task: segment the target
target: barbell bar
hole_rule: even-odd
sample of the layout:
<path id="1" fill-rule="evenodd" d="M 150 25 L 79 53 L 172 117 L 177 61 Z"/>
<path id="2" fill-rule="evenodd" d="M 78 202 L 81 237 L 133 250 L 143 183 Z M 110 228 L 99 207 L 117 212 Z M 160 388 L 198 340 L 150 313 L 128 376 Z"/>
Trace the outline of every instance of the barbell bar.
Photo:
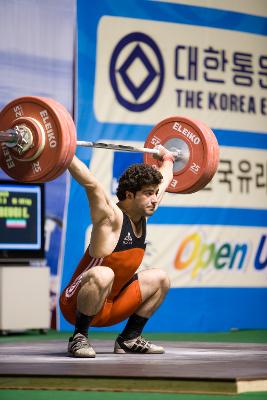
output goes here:
<path id="1" fill-rule="evenodd" d="M 154 148 L 141 147 L 137 147 L 126 145 L 122 145 L 107 143 L 96 142 L 82 141 L 78 141 L 76 142 L 77 146 L 79 146 L 97 148 L 108 149 L 116 151 L 131 152 L 138 152 L 152 154 L 159 155 L 159 150 Z M 183 157 L 182 151 L 178 149 L 174 149 L 174 150 L 170 152 L 172 153 L 175 159 L 177 159 L 181 157 Z"/>
<path id="2" fill-rule="evenodd" d="M 109 149 L 114 151 L 131 152 L 135 152 L 148 153 L 152 154 L 159 155 L 159 150 L 154 148 L 137 147 L 126 145 L 107 143 L 87 141 L 76 141 L 77 146 L 93 148 L 105 149 Z M 21 142 L 24 140 L 23 135 L 23 131 L 25 128 L 25 126 L 21 125 L 16 127 L 18 129 L 9 129 L 6 131 L 0 131 L 0 142 L 5 143 L 9 147 L 14 147 L 18 145 L 21 146 Z M 176 160 L 178 157 L 183 157 L 183 153 L 179 149 L 175 149 L 171 152 Z M 23 148 L 22 152 L 26 151 Z M 32 144 L 26 143 L 31 146 Z"/>
<path id="3" fill-rule="evenodd" d="M 165 119 L 157 124 L 148 135 L 144 147 L 137 147 L 118 144 L 83 141 L 77 140 L 75 126 L 72 118 L 64 106 L 53 99 L 33 96 L 29 96 L 16 99 L 7 104 L 0 113 L 0 166 L 9 176 L 19 181 L 32 182 L 44 182 L 55 179 L 67 169 L 71 162 L 77 146 L 107 149 L 118 151 L 140 152 L 144 154 L 144 162 L 157 168 L 161 165 L 162 161 L 156 159 L 152 156 L 160 152 L 154 147 L 161 144 L 174 154 L 175 160 L 173 170 L 173 179 L 166 191 L 176 193 L 194 193 L 208 184 L 216 172 L 219 159 L 219 147 L 215 136 L 211 129 L 201 122 L 187 117 L 176 116 Z"/>

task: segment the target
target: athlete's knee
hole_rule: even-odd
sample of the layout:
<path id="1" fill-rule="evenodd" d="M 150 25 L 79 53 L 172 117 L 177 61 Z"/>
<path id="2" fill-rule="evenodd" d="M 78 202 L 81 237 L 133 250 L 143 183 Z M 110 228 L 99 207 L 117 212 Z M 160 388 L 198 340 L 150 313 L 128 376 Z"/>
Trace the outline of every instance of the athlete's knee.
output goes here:
<path id="1" fill-rule="evenodd" d="M 86 282 L 90 285 L 94 285 L 99 289 L 100 289 L 104 290 L 108 288 L 112 285 L 114 278 L 114 273 L 112 269 L 108 267 L 102 266 L 98 266 L 91 269 L 83 276 L 81 284 L 83 286 Z"/>
<path id="2" fill-rule="evenodd" d="M 170 286 L 170 282 L 169 278 L 167 274 L 164 270 L 156 268 L 153 268 L 140 273 L 140 275 L 138 275 L 142 293 L 145 298 L 148 293 L 153 294 L 158 291 L 160 290 L 161 292 L 165 293 L 169 290 Z"/>
<path id="3" fill-rule="evenodd" d="M 108 267 L 102 266 L 98 267 L 92 268 L 92 272 L 91 279 L 96 286 L 101 289 L 105 289 L 111 286 L 113 282 L 114 278 L 114 273 L 112 269 Z"/>
<path id="4" fill-rule="evenodd" d="M 157 281 L 158 285 L 159 288 L 166 292 L 169 290 L 170 286 L 170 280 L 167 274 L 164 270 L 160 269 L 157 269 L 153 272 L 155 272 L 155 277 Z"/>

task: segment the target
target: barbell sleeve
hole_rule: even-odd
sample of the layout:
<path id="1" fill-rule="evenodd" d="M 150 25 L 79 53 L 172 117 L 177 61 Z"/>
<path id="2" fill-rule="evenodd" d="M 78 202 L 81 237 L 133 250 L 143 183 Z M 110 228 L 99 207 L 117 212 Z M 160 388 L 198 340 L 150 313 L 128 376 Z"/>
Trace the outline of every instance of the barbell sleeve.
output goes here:
<path id="1" fill-rule="evenodd" d="M 12 143 L 16 144 L 18 141 L 18 132 L 14 129 L 9 129 L 5 131 L 0 131 L 0 142 L 8 143 Z"/>

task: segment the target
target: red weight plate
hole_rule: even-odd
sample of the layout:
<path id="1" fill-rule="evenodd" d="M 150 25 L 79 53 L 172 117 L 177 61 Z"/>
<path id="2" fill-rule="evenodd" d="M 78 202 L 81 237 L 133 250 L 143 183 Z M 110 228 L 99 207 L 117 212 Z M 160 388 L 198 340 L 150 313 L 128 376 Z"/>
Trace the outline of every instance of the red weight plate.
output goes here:
<path id="1" fill-rule="evenodd" d="M 0 130 L 7 130 L 15 123 L 18 118 L 33 119 L 40 126 L 45 138 L 45 143 L 42 151 L 35 160 L 16 159 L 9 148 L 3 144 L 0 149 L 2 155 L 0 158 L 1 166 L 6 173 L 13 178 L 20 181 L 31 182 L 36 182 L 41 181 L 53 171 L 58 169 L 63 164 L 62 159 L 65 160 L 66 154 L 69 144 L 64 136 L 64 132 L 67 129 L 66 124 L 58 110 L 50 105 L 43 98 L 33 97 L 24 97 L 16 99 L 5 106 L 0 115 Z M 27 158 L 27 151 L 24 157 Z M 32 126 L 28 127 L 33 130 Z"/>
<path id="2" fill-rule="evenodd" d="M 68 132 L 70 140 L 69 148 L 67 153 L 66 155 L 66 159 L 63 167 L 65 171 L 69 166 L 75 154 L 76 148 L 76 142 L 77 138 L 76 133 L 76 128 L 73 120 L 71 116 L 64 106 L 54 100 L 52 100 L 55 105 L 57 106 L 60 111 L 62 116 L 66 121 L 68 128 Z M 58 173 L 56 177 L 60 175 L 60 173 Z"/>
<path id="3" fill-rule="evenodd" d="M 56 170 L 51 171 L 49 175 L 45 177 L 45 181 L 55 179 L 63 173 L 69 166 L 74 156 L 76 148 L 76 129 L 73 121 L 71 116 L 64 106 L 60 103 L 54 100 L 55 99 L 41 98 L 44 100 L 52 107 L 57 109 L 61 116 L 62 121 L 66 124 L 66 131 L 65 129 L 64 134 L 66 141 L 66 145 L 68 142 L 67 152 L 66 150 L 65 159 L 62 159 L 62 165 Z"/>
<path id="4" fill-rule="evenodd" d="M 63 141 L 62 142 L 62 149 L 61 157 L 57 160 L 57 164 L 56 162 L 53 169 L 52 169 L 46 174 L 42 177 L 42 182 L 45 182 L 50 181 L 55 179 L 63 173 L 66 169 L 65 164 L 65 160 L 67 156 L 69 150 L 70 144 L 70 139 L 68 131 L 68 126 L 65 118 L 62 114 L 60 109 L 59 108 L 56 103 L 54 103 L 52 99 L 43 97 L 37 97 L 42 101 L 56 112 L 57 112 L 59 118 L 62 126 L 63 127 L 62 134 Z"/>
<path id="5" fill-rule="evenodd" d="M 217 168 L 218 160 L 218 156 L 219 150 L 217 141 L 215 136 L 213 133 L 206 125 L 199 121 L 195 121 L 202 129 L 205 134 L 205 138 L 209 152 L 207 155 L 207 162 L 205 172 L 200 180 L 193 185 L 192 187 L 182 193 L 191 193 L 196 192 L 200 190 L 205 187 L 215 174 Z"/>
<path id="6" fill-rule="evenodd" d="M 219 159 L 219 148 L 218 143 L 216 137 L 210 128 L 201 121 L 194 121 L 200 126 L 202 126 L 202 128 L 205 133 L 205 135 L 210 152 L 209 157 L 207 161 L 207 165 L 205 173 L 201 180 L 192 187 L 186 191 L 182 192 L 185 193 L 191 193 L 196 192 L 202 189 L 203 188 L 211 181 L 217 170 Z"/>
<path id="7" fill-rule="evenodd" d="M 209 168 L 209 159 L 214 151 L 210 148 L 209 143 L 205 136 L 205 131 L 202 125 L 189 118 L 178 116 L 165 119 L 154 127 L 148 136 L 145 143 L 145 147 L 152 148 L 159 144 L 161 144 L 171 150 L 174 146 L 182 149 L 185 158 L 174 163 L 174 177 L 167 189 L 168 192 L 178 193 L 182 193 L 193 188 L 198 186 L 202 181 L 206 179 L 207 173 L 207 168 Z M 154 159 L 151 154 L 145 153 L 144 158 L 145 163 L 152 165 L 160 166 L 161 162 Z M 188 156 L 186 157 L 187 152 Z"/>
<path id="8" fill-rule="evenodd" d="M 70 137 L 70 146 L 68 154 L 66 160 L 66 167 L 68 168 L 75 154 L 76 148 L 77 136 L 76 132 L 76 128 L 73 120 L 72 117 L 65 107 L 61 104 L 56 102 L 61 109 L 62 112 L 66 119 L 68 125 Z"/>
<path id="9" fill-rule="evenodd" d="M 214 134 L 210 128 L 201 122 L 199 120 L 198 123 L 202 124 L 204 129 L 206 133 L 206 137 L 209 142 L 209 146 L 211 150 L 212 154 L 210 155 L 209 164 L 207 167 L 206 176 L 204 180 L 202 181 L 200 187 L 196 190 L 199 190 L 203 188 L 211 181 L 217 170 L 219 159 L 219 148 L 217 140 Z"/>
<path id="10" fill-rule="evenodd" d="M 219 159 L 220 152 L 218 142 L 216 137 L 212 131 L 209 127 L 202 123 L 204 125 L 204 129 L 206 129 L 207 137 L 209 137 L 210 142 L 210 146 L 213 151 L 213 162 L 211 161 L 212 162 L 210 168 L 209 173 L 206 180 L 204 181 L 202 187 L 200 188 L 203 188 L 211 181 L 214 176 L 216 172 L 218 167 Z"/>

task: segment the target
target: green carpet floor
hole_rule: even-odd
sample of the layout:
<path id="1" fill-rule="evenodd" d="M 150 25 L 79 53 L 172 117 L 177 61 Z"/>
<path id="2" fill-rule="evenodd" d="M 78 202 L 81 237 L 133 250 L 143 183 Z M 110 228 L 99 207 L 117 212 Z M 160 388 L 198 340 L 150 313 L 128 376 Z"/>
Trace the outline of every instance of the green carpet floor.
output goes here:
<path id="1" fill-rule="evenodd" d="M 172 341 L 186 341 L 219 342 L 251 343 L 267 343 L 267 330 L 236 330 L 236 331 L 212 333 L 145 333 L 144 336 L 151 340 Z M 15 334 L 13 333 L 6 336 L 0 336 L 0 343 L 9 343 L 19 341 L 25 341 L 58 339 L 67 340 L 71 334 L 70 332 L 58 332 L 54 330 L 50 330 L 45 334 L 41 334 L 37 331 L 29 331 Z M 118 332 L 104 332 L 94 330 L 89 333 L 91 339 L 107 340 L 108 339 L 112 340 L 116 338 Z"/>
<path id="2" fill-rule="evenodd" d="M 44 391 L 16 390 L 2 390 L 0 393 L 0 399 L 3 400 L 267 400 L 267 393 L 250 393 L 235 395 L 206 395 L 178 394 L 141 393 L 137 392 L 138 393 L 100 392 L 85 392 L 63 391 L 52 391 L 48 390 Z"/>

